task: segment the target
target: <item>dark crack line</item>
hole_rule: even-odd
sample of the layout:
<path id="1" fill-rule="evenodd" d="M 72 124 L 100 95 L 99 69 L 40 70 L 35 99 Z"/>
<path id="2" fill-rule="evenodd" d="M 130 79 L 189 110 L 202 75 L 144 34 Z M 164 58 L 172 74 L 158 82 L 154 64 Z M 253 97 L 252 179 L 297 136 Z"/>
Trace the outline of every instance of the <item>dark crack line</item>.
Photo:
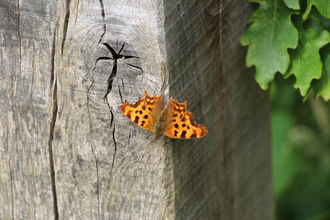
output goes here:
<path id="1" fill-rule="evenodd" d="M 95 155 L 94 148 L 93 144 L 91 144 L 91 149 L 93 156 L 95 160 L 96 171 L 97 181 L 96 187 L 98 212 L 98 219 L 100 219 L 100 194 L 99 189 L 100 191 L 99 180 L 99 158 Z M 94 84 L 94 76 L 92 76 L 92 82 L 88 89 L 87 90 L 87 107 L 89 119 L 89 123 L 91 139 L 93 136 L 93 131 L 92 120 L 90 110 L 90 96 L 89 98 L 90 91 Z M 103 32 L 98 43 L 98 44 L 102 41 L 104 34 L 105 36 L 106 31 L 105 14 L 104 5 L 102 0 L 99 0 L 99 1 L 101 8 L 101 14 L 103 21 Z M 96 68 L 96 62 L 93 70 L 93 72 Z"/>
<path id="2" fill-rule="evenodd" d="M 102 0 L 99 0 L 101 7 L 101 15 L 104 20 L 105 18 L 105 14 L 104 5 Z"/>
<path id="3" fill-rule="evenodd" d="M 114 165 L 116 156 L 117 146 L 117 145 L 115 137 L 115 125 L 113 129 L 113 135 L 112 133 L 114 145 L 114 150 L 112 162 L 110 173 L 110 176 L 112 176 L 113 170 Z"/>
<path id="4" fill-rule="evenodd" d="M 115 79 L 117 71 L 117 60 L 114 60 L 114 65 L 111 73 L 107 81 L 108 85 L 107 92 L 104 97 L 105 100 L 107 96 L 111 91 L 112 89 L 112 84 L 114 79 Z"/>
<path id="5" fill-rule="evenodd" d="M 100 5 L 101 9 L 101 14 L 103 21 L 103 32 L 100 37 L 100 39 L 98 43 L 99 45 L 100 41 L 101 43 L 104 35 L 105 35 L 106 31 L 105 15 L 105 11 L 104 7 L 103 0 L 99 0 Z"/>
<path id="6" fill-rule="evenodd" d="M 120 86 L 118 86 L 118 90 L 121 101 L 123 104 L 123 98 L 121 92 Z"/>
<path id="7" fill-rule="evenodd" d="M 96 189 L 98 212 L 98 219 L 100 216 L 100 210 L 99 212 L 100 207 L 100 203 L 99 186 L 99 159 L 96 155 L 94 151 L 94 147 L 92 143 L 91 145 L 91 149 L 93 157 L 94 157 L 96 170 L 96 179 L 97 177 L 96 184 Z M 90 103 L 89 105 L 90 98 L 89 96 L 90 90 L 94 84 L 94 79 L 89 87 L 88 86 L 87 93 L 87 108 L 89 120 L 89 125 L 91 138 L 92 140 L 93 135 L 93 131 L 92 120 L 90 110 Z"/>
<path id="8" fill-rule="evenodd" d="M 50 168 L 51 180 L 52 192 L 53 196 L 54 214 L 54 219 L 57 220 L 59 219 L 58 206 L 57 197 L 55 169 L 53 151 L 53 147 L 52 143 L 54 139 L 54 131 L 55 127 L 58 108 L 57 97 L 57 82 L 55 78 L 55 52 L 56 32 L 56 28 L 54 31 L 52 50 L 51 53 L 52 53 L 51 60 L 51 68 L 50 85 L 54 85 L 53 90 L 53 99 L 52 97 L 53 103 L 52 118 L 50 126 L 49 141 L 48 140 Z"/>
<path id="9" fill-rule="evenodd" d="M 122 78 L 120 79 L 122 83 L 122 88 L 125 89 L 124 86 L 125 86 L 124 81 Z"/>
<path id="10" fill-rule="evenodd" d="M 89 120 L 89 127 L 91 134 L 92 137 L 92 130 L 93 130 L 91 122 L 92 121 L 91 117 L 89 101 L 90 101 L 89 94 L 90 90 L 94 84 L 94 80 L 92 80 L 92 82 L 90 86 L 88 87 L 87 92 L 87 98 L 86 96 L 87 100 L 87 109 Z"/>
<path id="11" fill-rule="evenodd" d="M 54 161 L 53 154 L 53 147 L 52 143 L 54 138 L 54 130 L 56 122 L 57 113 L 58 109 L 57 100 L 57 81 L 55 81 L 53 92 L 53 104 L 52 119 L 50 127 L 50 134 L 48 143 L 49 149 L 50 168 L 51 178 L 52 191 L 53 195 L 54 211 L 54 218 L 55 220 L 59 219 L 58 209 L 57 198 L 56 184 L 55 175 Z"/>
<path id="12" fill-rule="evenodd" d="M 112 108 L 107 100 L 107 96 L 105 99 L 107 101 L 105 101 L 109 109 L 110 115 L 111 116 L 110 121 L 110 129 L 113 125 L 113 120 L 114 118 Z"/>
<path id="13" fill-rule="evenodd" d="M 110 127 L 114 126 L 113 125 L 113 121 L 114 117 L 112 109 L 110 112 L 111 117 L 110 122 Z"/>
<path id="14" fill-rule="evenodd" d="M 123 51 L 125 44 L 125 43 L 123 44 L 118 53 L 107 43 L 103 43 L 111 54 L 112 57 L 100 57 L 96 59 L 95 65 L 96 67 L 97 62 L 103 60 L 113 60 L 113 67 L 110 75 L 107 81 L 107 91 L 104 97 L 105 100 L 107 96 L 111 91 L 112 89 L 113 80 L 116 78 L 117 70 L 117 60 L 121 59 L 125 59 L 140 58 L 136 56 L 126 55 L 121 54 L 122 50 Z M 125 62 L 125 63 L 134 68 L 140 69 L 142 72 L 143 75 L 143 71 L 142 68 L 136 66 Z"/>
<path id="15" fill-rule="evenodd" d="M 126 62 L 124 63 L 134 68 L 138 69 L 142 72 L 141 75 L 143 75 L 143 69 L 140 67 L 130 64 Z"/>
<path id="16" fill-rule="evenodd" d="M 76 6 L 76 11 L 78 15 L 79 13 L 79 9 L 80 1 L 78 0 Z M 76 23 L 77 23 L 78 16 L 75 16 L 74 27 L 76 27 Z"/>
<path id="17" fill-rule="evenodd" d="M 107 81 L 107 91 L 104 97 L 104 99 L 106 102 L 110 112 L 110 128 L 114 127 L 113 128 L 112 137 L 113 135 L 114 149 L 113 156 L 110 173 L 110 177 L 112 177 L 115 160 L 116 156 L 117 148 L 117 144 L 115 136 L 115 132 L 114 117 L 112 108 L 109 103 L 107 99 L 107 95 L 111 92 L 114 79 L 116 78 L 117 70 L 117 60 L 120 59 L 124 59 L 139 58 L 135 56 L 130 56 L 122 55 L 121 53 L 125 45 L 124 43 L 121 48 L 117 54 L 114 49 L 108 44 L 107 43 L 103 43 L 107 48 L 111 54 L 112 57 L 100 57 L 96 60 L 95 65 L 95 70 L 97 62 L 101 60 L 113 60 L 113 67 L 110 75 Z M 104 7 L 103 0 L 99 0 L 99 1 L 101 8 L 101 15 L 103 19 L 103 33 L 100 37 L 100 41 L 98 42 L 99 44 L 102 40 L 106 32 L 105 13 Z M 100 212 L 99 199 L 99 184 L 98 162 L 98 158 L 95 157 L 93 149 L 92 150 L 96 161 L 97 177 L 97 191 L 98 201 L 98 213 Z M 90 115 L 89 104 L 89 95 L 88 96 L 88 109 L 90 121 L 90 127 L 92 133 L 91 117 Z M 130 66 L 138 69 L 140 68 L 135 66 L 131 65 Z M 122 101 L 122 98 L 121 91 L 119 91 L 120 96 Z M 89 91 L 93 84 L 89 87 L 88 91 L 88 95 Z M 142 68 L 139 69 L 142 71 L 143 74 Z"/>
<path id="18" fill-rule="evenodd" d="M 63 56 L 63 51 L 66 40 L 65 41 L 66 37 L 68 28 L 68 26 L 70 15 L 70 6 L 71 0 L 67 0 L 66 3 L 66 12 L 64 21 L 63 32 L 63 36 L 61 48 L 61 53 Z"/>

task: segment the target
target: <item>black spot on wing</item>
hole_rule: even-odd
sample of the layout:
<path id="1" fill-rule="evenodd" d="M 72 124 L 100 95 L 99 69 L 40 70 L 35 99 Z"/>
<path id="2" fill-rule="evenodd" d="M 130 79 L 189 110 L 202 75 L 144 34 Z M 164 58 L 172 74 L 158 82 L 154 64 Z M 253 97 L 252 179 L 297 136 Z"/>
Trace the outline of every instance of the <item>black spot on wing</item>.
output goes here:
<path id="1" fill-rule="evenodd" d="M 138 124 L 139 120 L 139 118 L 140 117 L 136 116 L 134 122 L 136 124 Z"/>
<path id="2" fill-rule="evenodd" d="M 196 138 L 197 136 L 196 130 L 193 130 L 193 134 L 190 135 L 190 138 Z"/>
<path id="3" fill-rule="evenodd" d="M 197 134 L 193 134 L 189 137 L 192 138 L 196 138 L 197 136 Z"/>
<path id="4" fill-rule="evenodd" d="M 187 132 L 186 131 L 182 131 L 181 136 L 179 137 L 184 138 L 186 138 L 186 134 Z"/>

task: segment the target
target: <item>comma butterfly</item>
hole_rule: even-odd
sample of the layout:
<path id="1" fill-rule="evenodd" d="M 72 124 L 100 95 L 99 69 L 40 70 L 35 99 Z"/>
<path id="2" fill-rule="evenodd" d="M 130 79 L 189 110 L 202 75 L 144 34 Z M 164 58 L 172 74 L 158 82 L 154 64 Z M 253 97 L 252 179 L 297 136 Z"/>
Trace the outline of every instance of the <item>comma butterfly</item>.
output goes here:
<path id="1" fill-rule="evenodd" d="M 179 103 L 171 97 L 164 109 L 162 101 L 164 96 L 149 96 L 147 92 L 145 92 L 145 98 L 140 98 L 135 104 L 131 104 L 126 101 L 119 107 L 125 115 L 133 122 L 138 126 L 146 130 L 154 133 L 155 139 L 159 138 L 163 135 L 172 138 L 184 139 L 199 138 L 206 136 L 208 132 L 205 125 L 198 124 L 194 121 L 193 114 L 186 109 L 187 105 L 187 100 L 183 103 Z"/>

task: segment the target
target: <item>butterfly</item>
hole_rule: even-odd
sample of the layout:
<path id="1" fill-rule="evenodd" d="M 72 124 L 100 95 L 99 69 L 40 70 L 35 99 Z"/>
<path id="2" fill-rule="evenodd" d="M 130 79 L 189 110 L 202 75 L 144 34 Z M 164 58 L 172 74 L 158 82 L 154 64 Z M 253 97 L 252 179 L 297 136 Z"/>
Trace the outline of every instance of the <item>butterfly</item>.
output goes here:
<path id="1" fill-rule="evenodd" d="M 198 124 L 194 121 L 193 114 L 186 109 L 187 105 L 187 100 L 183 103 L 179 103 L 171 97 L 164 109 L 163 106 L 163 95 L 157 96 L 149 96 L 147 92 L 145 92 L 145 97 L 138 100 L 135 104 L 131 104 L 125 100 L 125 101 L 120 107 L 121 110 L 130 120 L 143 129 L 154 133 L 155 140 L 159 138 L 163 135 L 172 138 L 183 139 L 200 138 L 206 136 L 208 132 L 205 125 Z"/>

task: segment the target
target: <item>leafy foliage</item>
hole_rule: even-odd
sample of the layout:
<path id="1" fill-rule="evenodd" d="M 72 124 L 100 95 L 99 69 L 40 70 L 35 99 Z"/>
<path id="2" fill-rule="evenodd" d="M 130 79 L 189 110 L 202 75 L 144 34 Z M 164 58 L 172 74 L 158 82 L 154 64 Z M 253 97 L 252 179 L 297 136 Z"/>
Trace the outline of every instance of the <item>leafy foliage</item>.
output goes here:
<path id="1" fill-rule="evenodd" d="M 321 98 L 313 99 L 310 96 L 304 104 L 298 90 L 292 88 L 293 82 L 283 78 L 277 73 L 274 82 L 271 86 L 271 93 L 272 147 L 273 180 L 276 203 L 276 219 L 283 220 L 323 220 L 330 219 L 330 190 L 329 186 L 330 180 L 330 102 L 324 102 Z"/>
<path id="2" fill-rule="evenodd" d="M 286 79 L 290 76 L 294 76 L 296 80 L 294 87 L 299 89 L 301 96 L 307 97 L 313 88 L 316 97 L 321 96 L 326 100 L 330 100 L 330 50 L 329 46 L 330 38 L 330 5 L 328 0 L 250 0 L 250 2 L 259 3 L 260 6 L 248 21 L 252 23 L 245 35 L 241 36 L 241 44 L 244 46 L 249 46 L 246 61 L 247 67 L 256 66 L 256 74 L 255 78 L 262 89 L 267 89 L 270 82 L 274 80 L 275 74 L 279 71 Z"/>

